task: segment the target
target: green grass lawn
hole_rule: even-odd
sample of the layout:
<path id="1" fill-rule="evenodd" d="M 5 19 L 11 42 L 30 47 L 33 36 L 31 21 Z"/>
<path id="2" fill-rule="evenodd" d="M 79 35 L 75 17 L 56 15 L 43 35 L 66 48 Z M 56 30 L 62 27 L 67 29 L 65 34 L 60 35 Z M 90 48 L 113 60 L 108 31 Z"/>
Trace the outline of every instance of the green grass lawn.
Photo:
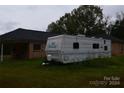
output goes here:
<path id="1" fill-rule="evenodd" d="M 16 88 L 14 87 L 25 88 L 32 88 L 30 87 L 36 88 L 49 87 L 53 88 L 58 87 L 62 87 L 68 88 L 73 87 L 73 88 L 77 87 L 81 88 L 79 87 L 124 87 L 124 56 L 121 56 L 119 57 L 106 58 L 100 59 L 96 59 L 88 61 L 83 62 L 78 64 L 57 65 L 51 65 L 43 66 L 41 65 L 42 61 L 41 59 L 27 60 L 7 60 L 2 63 L 0 63 L 0 87 L 9 87 Z M 120 84 L 118 85 L 107 85 L 111 82 L 110 81 L 106 81 L 109 83 L 106 85 L 100 84 L 94 85 L 96 84 L 90 84 L 90 82 L 95 81 L 103 81 L 105 76 L 108 77 L 120 77 Z"/>

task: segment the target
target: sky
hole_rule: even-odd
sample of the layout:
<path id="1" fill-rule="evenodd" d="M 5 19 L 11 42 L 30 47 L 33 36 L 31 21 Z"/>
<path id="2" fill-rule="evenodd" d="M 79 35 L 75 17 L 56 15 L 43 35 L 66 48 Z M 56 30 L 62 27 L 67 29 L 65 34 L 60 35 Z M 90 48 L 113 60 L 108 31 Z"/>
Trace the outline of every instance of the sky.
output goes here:
<path id="1" fill-rule="evenodd" d="M 15 29 L 20 28 L 30 29 L 42 31 L 46 31 L 47 27 L 51 22 L 55 22 L 57 20 L 66 13 L 68 13 L 72 11 L 73 9 L 78 7 L 78 4 L 77 6 L 75 5 L 0 5 L 0 34 L 5 34 L 3 33 L 9 32 Z M 116 18 L 116 14 L 122 11 L 123 13 L 124 11 L 124 6 L 116 5 L 112 5 L 114 6 L 101 6 L 99 7 L 103 8 L 103 12 L 105 15 L 106 16 L 110 16 L 110 18 L 114 19 Z"/>

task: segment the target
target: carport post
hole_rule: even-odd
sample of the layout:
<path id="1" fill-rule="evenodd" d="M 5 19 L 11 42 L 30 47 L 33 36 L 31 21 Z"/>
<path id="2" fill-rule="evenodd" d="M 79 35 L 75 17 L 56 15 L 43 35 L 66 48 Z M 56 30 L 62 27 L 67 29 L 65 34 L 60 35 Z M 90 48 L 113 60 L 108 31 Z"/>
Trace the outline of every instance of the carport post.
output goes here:
<path id="1" fill-rule="evenodd" d="M 3 42 L 1 45 L 1 62 L 3 62 Z"/>

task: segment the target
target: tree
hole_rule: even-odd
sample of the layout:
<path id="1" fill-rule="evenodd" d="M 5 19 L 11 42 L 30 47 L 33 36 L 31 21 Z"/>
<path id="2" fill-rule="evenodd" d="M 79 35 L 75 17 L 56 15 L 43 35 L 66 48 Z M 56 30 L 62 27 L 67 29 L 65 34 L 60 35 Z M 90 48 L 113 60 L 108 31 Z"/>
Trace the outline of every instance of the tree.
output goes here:
<path id="1" fill-rule="evenodd" d="M 124 13 L 119 13 L 121 14 L 117 14 L 117 18 L 113 25 L 111 25 L 111 35 L 113 36 L 124 40 Z"/>
<path id="2" fill-rule="evenodd" d="M 75 8 L 71 13 L 66 13 L 64 16 L 60 17 L 60 19 L 55 22 L 52 23 L 48 25 L 47 31 L 52 32 L 60 33 L 65 34 L 82 34 L 91 35 L 106 34 L 106 21 L 104 19 L 103 15 L 102 10 L 99 6 L 87 5 L 83 5 L 79 6 L 76 10 Z"/>

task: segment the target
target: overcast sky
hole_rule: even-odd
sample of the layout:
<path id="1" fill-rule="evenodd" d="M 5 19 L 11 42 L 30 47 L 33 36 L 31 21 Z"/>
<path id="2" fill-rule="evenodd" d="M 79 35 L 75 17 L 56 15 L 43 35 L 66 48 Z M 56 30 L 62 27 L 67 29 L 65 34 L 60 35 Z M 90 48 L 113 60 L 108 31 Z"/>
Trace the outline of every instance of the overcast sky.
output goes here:
<path id="1" fill-rule="evenodd" d="M 12 6 L 10 6 L 0 5 L 0 34 L 2 34 L 13 30 L 17 28 L 21 28 L 32 29 L 36 30 L 45 31 L 47 28 L 48 24 L 49 24 L 54 21 L 55 21 L 65 14 L 66 13 L 71 12 L 73 9 L 78 7 L 79 6 L 65 5 L 65 6 L 63 5 L 59 6 L 61 5 L 55 6 L 53 5 L 49 6 L 45 5 L 37 6 L 39 5 L 30 6 L 32 5 L 28 6 L 21 5 L 15 6 L 10 5 Z M 122 11 L 124 11 L 124 6 L 101 6 L 103 9 L 103 13 L 107 16 L 113 17 L 112 18 L 113 20 L 116 16 L 116 13 L 118 13 Z"/>

